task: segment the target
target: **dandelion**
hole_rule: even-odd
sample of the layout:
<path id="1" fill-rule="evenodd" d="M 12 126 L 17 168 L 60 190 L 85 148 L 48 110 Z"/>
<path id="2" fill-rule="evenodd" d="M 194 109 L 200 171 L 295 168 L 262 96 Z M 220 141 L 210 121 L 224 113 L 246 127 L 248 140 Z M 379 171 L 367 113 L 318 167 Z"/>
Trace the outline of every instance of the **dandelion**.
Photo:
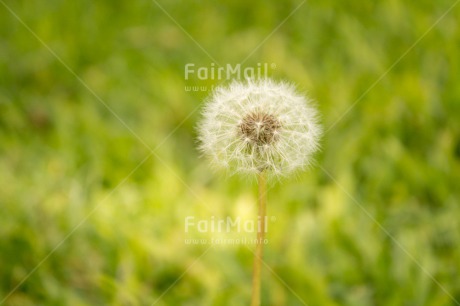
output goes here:
<path id="1" fill-rule="evenodd" d="M 257 174 L 263 171 L 272 176 L 282 177 L 309 166 L 312 161 L 312 155 L 318 148 L 321 129 L 317 121 L 317 111 L 312 105 L 312 101 L 296 92 L 294 86 L 283 82 L 278 83 L 268 79 L 256 81 L 250 81 L 246 83 L 234 82 L 229 86 L 216 89 L 208 100 L 203 112 L 203 119 L 199 127 L 200 150 L 210 159 L 212 165 L 227 170 L 231 173 Z"/>
<path id="2" fill-rule="evenodd" d="M 258 219 L 261 223 L 258 229 L 256 250 L 254 256 L 251 305 L 255 306 L 260 305 L 261 270 L 266 212 L 266 176 L 283 177 L 305 168 L 312 163 L 312 154 L 319 149 L 319 140 L 322 131 L 317 119 L 319 114 L 312 105 L 312 101 L 304 96 L 297 93 L 293 85 L 283 82 L 277 82 L 267 79 L 257 81 L 251 80 L 244 83 L 234 82 L 227 87 L 220 87 L 215 90 L 208 100 L 203 112 L 203 118 L 198 128 L 201 151 L 208 157 L 214 166 L 228 170 L 232 173 L 252 174 L 258 176 Z"/>

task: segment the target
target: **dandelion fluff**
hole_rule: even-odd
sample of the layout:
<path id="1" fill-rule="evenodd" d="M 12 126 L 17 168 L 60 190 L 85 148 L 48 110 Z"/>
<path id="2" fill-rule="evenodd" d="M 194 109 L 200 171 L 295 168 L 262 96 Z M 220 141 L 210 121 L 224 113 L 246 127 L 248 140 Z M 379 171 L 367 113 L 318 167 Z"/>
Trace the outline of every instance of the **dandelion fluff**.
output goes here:
<path id="1" fill-rule="evenodd" d="M 214 166 L 228 170 L 232 173 L 256 174 L 265 171 L 270 174 L 278 177 L 287 175 L 297 170 L 303 169 L 312 163 L 312 154 L 319 149 L 319 140 L 322 131 L 317 119 L 318 114 L 310 99 L 297 93 L 293 85 L 283 82 L 278 82 L 268 79 L 262 80 L 251 80 L 244 82 L 233 82 L 227 87 L 218 87 L 207 100 L 203 113 L 203 117 L 198 127 L 200 146 L 201 151 L 208 157 Z"/>

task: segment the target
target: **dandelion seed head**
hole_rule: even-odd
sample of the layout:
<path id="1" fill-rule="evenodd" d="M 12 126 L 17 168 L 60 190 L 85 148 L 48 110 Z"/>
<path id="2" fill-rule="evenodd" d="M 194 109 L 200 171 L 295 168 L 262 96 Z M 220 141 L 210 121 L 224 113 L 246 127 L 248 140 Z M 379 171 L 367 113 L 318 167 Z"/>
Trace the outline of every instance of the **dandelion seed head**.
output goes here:
<path id="1" fill-rule="evenodd" d="M 210 160 L 215 167 L 227 169 L 231 173 L 255 174 L 264 171 L 276 177 L 285 176 L 295 171 L 303 169 L 311 164 L 313 153 L 319 149 L 319 141 L 322 131 L 318 121 L 318 114 L 310 99 L 297 93 L 293 85 L 283 82 L 276 82 L 269 79 L 249 80 L 245 82 L 234 82 L 226 87 L 218 87 L 207 100 L 203 112 L 203 117 L 198 127 L 200 149 Z"/>

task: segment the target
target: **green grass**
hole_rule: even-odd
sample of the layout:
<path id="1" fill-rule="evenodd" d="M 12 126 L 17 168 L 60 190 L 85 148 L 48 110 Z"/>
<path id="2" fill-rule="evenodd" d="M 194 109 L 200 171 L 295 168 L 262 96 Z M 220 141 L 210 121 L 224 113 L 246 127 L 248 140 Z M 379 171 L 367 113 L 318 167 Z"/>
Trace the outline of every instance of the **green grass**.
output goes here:
<path id="1" fill-rule="evenodd" d="M 315 167 L 297 177 L 271 186 L 267 213 L 276 217 L 269 231 L 265 259 L 271 270 L 263 270 L 263 304 L 268 305 L 336 305 L 364 306 L 373 305 L 457 305 L 460 301 L 460 190 L 460 24 L 460 5 L 455 7 L 427 32 L 455 1 L 385 1 L 371 2 L 307 1 L 280 28 L 270 34 L 301 1 L 157 1 L 194 38 L 195 43 L 152 1 L 0 1 L 0 301 L 8 295 L 5 305 L 150 305 L 161 297 L 156 305 L 244 305 L 249 303 L 253 253 L 244 246 L 185 245 L 184 218 L 190 215 L 205 219 L 256 215 L 256 187 L 254 182 L 234 177 L 230 178 L 212 172 L 195 148 L 197 110 L 207 92 L 185 92 L 185 85 L 218 85 L 217 81 L 184 80 L 184 67 L 188 62 L 209 67 L 212 61 L 196 42 L 222 65 L 239 63 L 255 50 L 244 66 L 275 62 L 277 68 L 268 70 L 271 78 L 291 80 L 316 100 L 327 132 Z M 61 60 L 55 57 L 5 6 L 9 7 Z M 207 238 L 211 235 L 194 233 L 195 238 Z"/>

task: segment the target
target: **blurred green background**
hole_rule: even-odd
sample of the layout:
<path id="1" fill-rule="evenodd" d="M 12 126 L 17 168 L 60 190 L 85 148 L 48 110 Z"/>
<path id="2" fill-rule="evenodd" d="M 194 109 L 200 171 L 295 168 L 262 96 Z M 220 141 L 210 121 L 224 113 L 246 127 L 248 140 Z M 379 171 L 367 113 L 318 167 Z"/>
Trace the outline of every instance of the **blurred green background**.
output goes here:
<path id="1" fill-rule="evenodd" d="M 291 80 L 318 102 L 325 130 L 322 152 L 317 155 L 317 165 L 307 172 L 271 186 L 267 214 L 277 218 L 270 225 L 263 277 L 263 305 L 353 305 L 460 305 L 460 188 L 460 5 L 453 8 L 427 33 L 455 1 L 327 1 L 188 1 L 46 1 L 0 0 L 0 299 L 2 305 L 222 305 L 248 305 L 250 296 L 253 245 L 186 245 L 184 238 L 210 238 L 212 234 L 184 233 L 184 217 L 194 215 L 197 219 L 255 216 L 256 182 L 214 173 L 197 151 L 195 126 L 200 117 L 199 107 L 208 92 L 186 92 L 185 85 L 219 85 L 219 80 L 184 80 L 184 65 L 210 66 L 213 58 L 222 65 L 239 63 L 255 50 L 243 66 L 254 67 L 259 63 L 277 64 L 267 72 L 272 78 Z M 358 99 L 356 106 L 346 111 Z"/>

